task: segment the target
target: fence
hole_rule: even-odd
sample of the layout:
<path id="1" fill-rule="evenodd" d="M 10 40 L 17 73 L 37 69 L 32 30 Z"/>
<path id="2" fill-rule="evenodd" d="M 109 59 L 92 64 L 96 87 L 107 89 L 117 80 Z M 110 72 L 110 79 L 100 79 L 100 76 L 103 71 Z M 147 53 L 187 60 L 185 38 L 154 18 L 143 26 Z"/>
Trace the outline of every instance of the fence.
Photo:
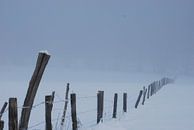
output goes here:
<path id="1" fill-rule="evenodd" d="M 140 90 L 138 96 L 130 95 L 123 91 L 122 98 L 122 103 L 118 102 L 119 93 L 113 93 L 113 98 L 108 100 L 104 98 L 105 92 L 101 90 L 97 92 L 97 94 L 86 96 L 79 97 L 74 93 L 69 94 L 69 88 L 70 84 L 68 82 L 66 89 L 65 96 L 64 100 L 55 100 L 55 95 L 58 94 L 54 92 L 50 95 L 45 95 L 45 101 L 39 103 L 34 105 L 34 99 L 36 95 L 40 81 L 46 66 L 50 57 L 47 53 L 39 53 L 35 69 L 31 79 L 24 103 L 22 107 L 17 107 L 17 98 L 9 98 L 9 103 L 5 102 L 0 112 L 0 130 L 3 130 L 4 126 L 4 121 L 1 120 L 1 118 L 4 114 L 8 112 L 9 118 L 9 122 L 8 124 L 9 130 L 25 130 L 29 129 L 33 130 L 37 130 L 38 126 L 45 125 L 46 130 L 58 129 L 63 130 L 77 130 L 81 127 L 84 128 L 91 127 L 95 126 L 100 123 L 114 118 L 121 118 L 118 116 L 122 116 L 122 114 L 127 112 L 128 110 L 133 108 L 138 109 L 139 104 L 144 105 L 146 100 L 151 98 L 154 95 L 162 88 L 166 85 L 174 82 L 174 80 L 169 78 L 164 77 L 160 80 L 153 82 L 146 87 L 144 86 L 142 90 Z M 45 104 L 45 120 L 34 125 L 30 126 L 28 125 L 31 111 L 36 108 L 37 108 Z M 77 112 L 77 102 L 83 102 L 83 100 L 92 100 L 92 102 L 96 102 L 96 106 L 93 106 L 89 109 L 85 111 Z M 60 111 L 62 111 L 62 115 L 59 114 L 57 118 L 52 118 L 52 111 L 54 103 L 60 103 L 64 104 L 64 108 L 59 108 Z M 85 122 L 79 117 L 87 117 L 86 115 L 91 113 L 97 116 L 93 119 L 89 119 Z M 22 110 L 19 124 L 18 122 L 18 109 Z M 133 101 L 132 100 L 136 102 L 130 106 L 128 103 Z M 118 109 L 119 103 L 122 104 L 122 109 Z M 67 110 L 68 106 L 71 107 L 70 111 Z M 53 124 L 54 120 L 56 122 L 54 128 Z M 87 107 L 88 103 L 83 105 Z M 70 100 L 69 98 L 70 95 Z M 7 107 L 8 104 L 8 109 Z"/>

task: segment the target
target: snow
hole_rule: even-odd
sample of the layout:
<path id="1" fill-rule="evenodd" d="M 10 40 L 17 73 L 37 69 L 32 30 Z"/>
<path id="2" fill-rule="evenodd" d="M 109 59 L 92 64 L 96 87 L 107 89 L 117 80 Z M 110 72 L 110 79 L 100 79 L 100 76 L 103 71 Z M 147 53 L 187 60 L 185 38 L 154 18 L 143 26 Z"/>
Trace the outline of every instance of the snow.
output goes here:
<path id="1" fill-rule="evenodd" d="M 48 51 L 46 50 L 43 50 L 39 51 L 39 53 L 43 53 L 49 55 L 50 55 Z"/>
<path id="2" fill-rule="evenodd" d="M 144 85 L 146 86 L 153 81 L 158 80 L 163 77 L 159 75 L 142 75 L 138 74 L 134 75 L 123 75 L 124 78 L 118 79 L 121 75 L 115 75 L 111 73 L 109 74 L 95 74 L 96 77 L 93 81 L 92 78 L 87 80 L 92 80 L 92 82 L 84 81 L 83 82 L 77 81 L 70 82 L 70 92 L 73 92 L 77 94 L 77 116 L 80 122 L 79 126 L 79 130 L 184 130 L 182 129 L 190 130 L 194 129 L 193 123 L 194 117 L 193 109 L 194 111 L 194 104 L 191 100 L 193 99 L 194 95 L 194 84 L 192 78 L 186 77 L 178 77 L 173 85 L 171 84 L 164 87 L 155 95 L 148 100 L 145 101 L 145 105 L 140 105 L 137 110 L 134 107 L 139 91 Z M 65 91 L 65 86 L 64 82 L 50 82 L 45 78 L 43 78 L 38 91 L 35 101 L 34 105 L 40 103 L 44 101 L 44 96 L 50 94 L 54 89 L 56 92 L 55 101 L 52 113 L 53 121 L 53 126 L 54 130 L 60 129 L 60 118 L 62 114 L 62 110 L 64 105 L 63 99 Z M 21 111 L 21 107 L 26 93 L 27 87 L 20 87 L 23 86 L 28 86 L 28 83 L 20 82 L 8 82 L 10 83 L 1 82 L 0 85 L 6 87 L 2 87 L 2 91 L 0 91 L 1 98 L 0 102 L 1 106 L 11 95 L 18 98 L 18 113 L 20 118 Z M 33 108 L 29 125 L 31 130 L 44 129 L 44 103 L 34 108 Z M 96 94 L 98 90 L 104 90 L 105 94 L 105 99 L 104 120 L 102 124 L 96 125 Z M 118 114 L 117 119 L 112 119 L 112 113 L 113 97 L 115 92 L 119 93 L 118 94 Z M 128 96 L 128 112 L 123 114 L 122 109 L 122 96 L 123 92 L 127 92 Z M 70 106 L 68 106 L 68 111 L 65 124 L 65 130 L 71 130 Z M 7 112 L 4 114 L 2 119 L 5 121 L 5 129 L 8 129 L 7 122 Z M 39 123 L 39 126 L 31 127 Z M 95 82 L 95 80 L 100 81 L 104 82 Z M 13 91 L 9 91 L 11 87 Z M 108 77 L 111 79 L 106 80 Z M 92 75 L 90 72 L 88 75 Z M 98 79 L 96 75 L 99 75 Z"/>

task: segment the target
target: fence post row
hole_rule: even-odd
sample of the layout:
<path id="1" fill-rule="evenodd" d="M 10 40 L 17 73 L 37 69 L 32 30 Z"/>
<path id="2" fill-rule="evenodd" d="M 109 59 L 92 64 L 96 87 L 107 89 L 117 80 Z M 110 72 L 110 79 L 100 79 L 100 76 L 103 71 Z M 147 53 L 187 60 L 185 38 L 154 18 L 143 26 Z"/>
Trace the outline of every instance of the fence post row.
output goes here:
<path id="1" fill-rule="evenodd" d="M 103 110 L 104 104 L 103 106 L 104 102 L 104 91 L 98 91 L 97 96 L 97 124 L 101 121 L 103 121 Z"/>
<path id="2" fill-rule="evenodd" d="M 9 130 L 18 130 L 18 118 L 17 103 L 17 98 L 9 98 L 9 115 L 8 113 L 9 117 L 8 115 L 9 119 Z"/>
<path id="3" fill-rule="evenodd" d="M 127 93 L 123 93 L 123 112 L 127 112 Z"/>
<path id="4" fill-rule="evenodd" d="M 65 103 L 62 117 L 61 122 L 61 130 L 64 124 L 66 113 L 68 104 L 68 100 L 69 86 L 71 84 L 67 83 L 65 97 Z"/>
<path id="5" fill-rule="evenodd" d="M 139 95 L 136 102 L 135 107 L 136 108 L 137 108 L 141 98 L 143 91 L 144 90 L 140 90 Z"/>
<path id="6" fill-rule="evenodd" d="M 25 98 L 23 106 L 24 108 L 22 109 L 20 121 L 19 128 L 19 130 L 27 130 L 29 121 L 30 115 L 34 100 L 36 94 L 41 80 L 43 74 L 50 57 L 51 56 L 45 53 L 41 52 L 40 52 L 38 56 L 38 57 L 35 69 L 31 79 L 29 83 L 29 87 Z"/>
<path id="7" fill-rule="evenodd" d="M 114 99 L 113 112 L 113 116 L 111 117 L 116 118 L 117 116 L 117 106 L 118 94 L 116 92 L 114 95 Z"/>
<path id="8" fill-rule="evenodd" d="M 77 94 L 73 93 L 71 95 L 71 109 L 72 123 L 72 130 L 77 130 L 77 119 L 76 106 L 76 95 Z"/>

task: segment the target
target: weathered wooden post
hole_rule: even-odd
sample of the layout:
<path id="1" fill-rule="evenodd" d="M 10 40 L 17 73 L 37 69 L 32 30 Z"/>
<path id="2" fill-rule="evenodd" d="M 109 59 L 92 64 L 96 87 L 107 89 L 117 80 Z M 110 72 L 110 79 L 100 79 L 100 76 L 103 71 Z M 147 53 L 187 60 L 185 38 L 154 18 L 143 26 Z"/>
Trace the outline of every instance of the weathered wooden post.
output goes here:
<path id="1" fill-rule="evenodd" d="M 127 112 L 127 93 L 123 93 L 123 112 Z"/>
<path id="2" fill-rule="evenodd" d="M 116 92 L 114 95 L 114 99 L 113 112 L 113 116 L 111 117 L 116 118 L 117 114 L 117 106 L 118 94 Z"/>
<path id="3" fill-rule="evenodd" d="M 52 130 L 52 118 L 51 118 L 53 103 L 54 97 L 54 93 L 51 94 L 53 95 L 49 95 L 45 96 L 45 119 L 46 123 L 45 126 L 45 130 Z"/>
<path id="4" fill-rule="evenodd" d="M 18 130 L 18 118 L 17 103 L 17 99 L 15 98 L 9 98 L 9 115 L 8 113 L 9 117 L 9 130 Z"/>
<path id="5" fill-rule="evenodd" d="M 135 107 L 137 109 L 139 103 L 143 92 L 143 90 L 140 90 L 139 95 L 136 102 Z"/>
<path id="6" fill-rule="evenodd" d="M 145 101 L 146 94 L 147 92 L 147 87 L 145 90 L 144 88 L 143 97 L 142 105 L 144 105 Z"/>
<path id="7" fill-rule="evenodd" d="M 71 95 L 71 110 L 72 124 L 72 130 L 77 130 L 77 118 L 76 105 L 76 95 L 77 94 L 73 93 Z"/>
<path id="8" fill-rule="evenodd" d="M 30 116 L 31 111 L 34 101 L 35 96 L 37 92 L 38 88 L 40 82 L 45 69 L 50 57 L 51 56 L 46 53 L 42 52 L 40 52 L 38 56 L 38 57 L 35 69 L 31 79 L 29 83 L 29 87 L 24 101 L 23 108 L 21 114 L 21 116 L 19 126 L 19 130 L 27 130 Z"/>
<path id="9" fill-rule="evenodd" d="M 103 110 L 104 104 L 103 106 L 104 102 L 104 91 L 98 91 L 97 96 L 97 124 L 101 121 L 103 121 Z"/>
<path id="10" fill-rule="evenodd" d="M 68 82 L 67 84 L 65 96 L 65 103 L 62 117 L 61 124 L 61 130 L 63 130 L 64 123 L 67 109 L 68 103 L 69 87 L 70 84 Z"/>
<path id="11" fill-rule="evenodd" d="M 4 126 L 4 121 L 0 120 L 0 130 L 3 130 Z"/>
<path id="12" fill-rule="evenodd" d="M 6 108 L 8 103 L 6 102 L 5 102 L 0 112 L 0 121 Z"/>

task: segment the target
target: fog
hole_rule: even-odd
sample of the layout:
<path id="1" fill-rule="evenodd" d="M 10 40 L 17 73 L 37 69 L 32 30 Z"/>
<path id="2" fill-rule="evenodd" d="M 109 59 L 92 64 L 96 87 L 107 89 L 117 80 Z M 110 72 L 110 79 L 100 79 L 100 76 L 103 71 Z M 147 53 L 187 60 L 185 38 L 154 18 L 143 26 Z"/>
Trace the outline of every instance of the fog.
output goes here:
<path id="1" fill-rule="evenodd" d="M 63 0 L 56 1 L 46 0 L 35 0 L 31 1 L 19 0 L 16 1 L 12 0 L 8 1 L 2 0 L 0 2 L 0 56 L 1 78 L 17 72 L 24 71 L 30 68 L 30 72 L 33 69 L 38 51 L 43 50 L 47 50 L 51 55 L 48 71 L 52 70 L 57 76 L 57 72 L 65 74 L 65 70 L 79 71 L 83 71 L 131 73 L 156 73 L 164 75 L 170 74 L 175 76 L 178 75 L 194 75 L 194 54 L 193 50 L 194 46 L 194 7 L 193 9 L 194 2 L 191 0 L 132 0 Z"/>

